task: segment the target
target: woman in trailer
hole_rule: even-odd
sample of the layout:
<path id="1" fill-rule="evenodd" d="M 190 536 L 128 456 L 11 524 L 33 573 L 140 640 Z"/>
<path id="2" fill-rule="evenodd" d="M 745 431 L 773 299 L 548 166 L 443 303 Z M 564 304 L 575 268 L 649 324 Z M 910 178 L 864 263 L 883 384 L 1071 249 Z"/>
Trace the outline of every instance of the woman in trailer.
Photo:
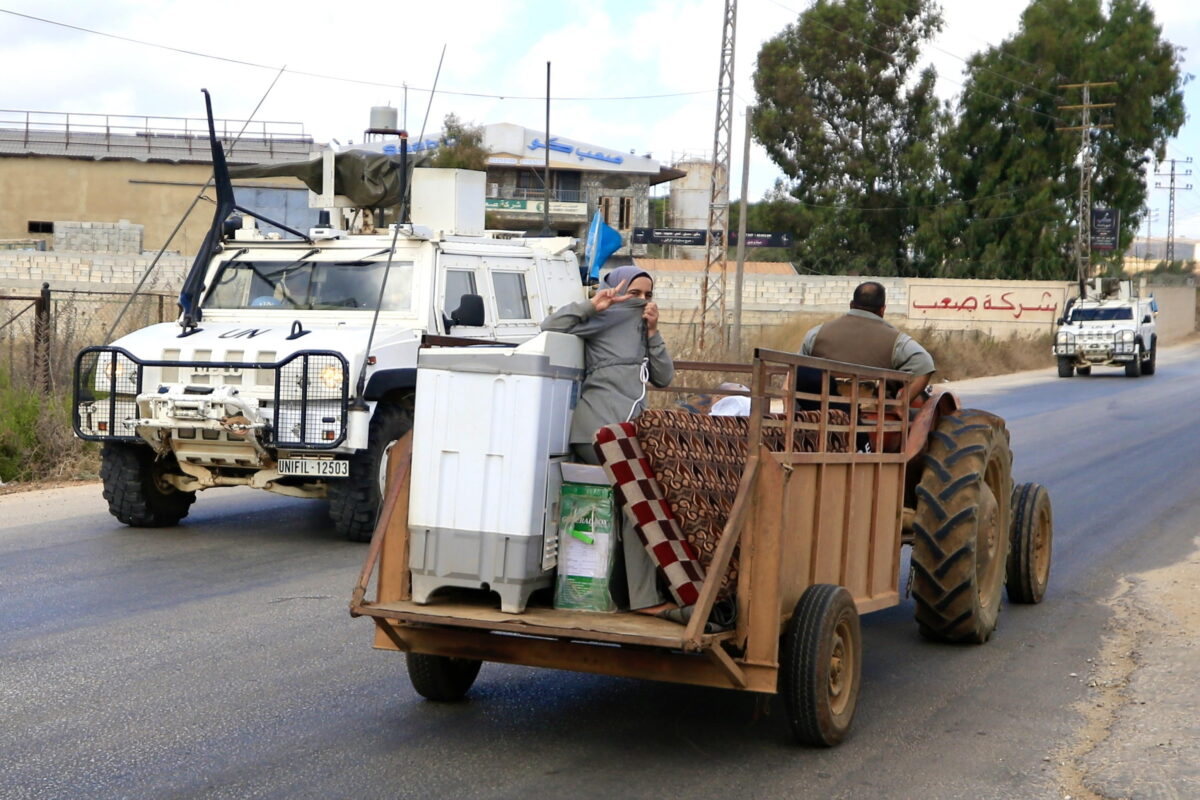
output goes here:
<path id="1" fill-rule="evenodd" d="M 612 270 L 602 279 L 599 289 L 591 299 L 564 306 L 541 322 L 541 330 L 573 334 L 584 340 L 586 373 L 570 430 L 570 442 L 575 459 L 590 464 L 600 463 L 593 444 L 597 430 L 605 425 L 635 419 L 645 409 L 645 385 L 647 381 L 658 387 L 668 386 L 674 375 L 673 363 L 658 328 L 659 312 L 653 297 L 653 278 L 638 266 L 623 266 Z M 630 608 L 641 609 L 661 604 L 665 599 L 657 587 L 656 567 L 635 535 L 623 536 L 623 547 L 630 594 Z"/>

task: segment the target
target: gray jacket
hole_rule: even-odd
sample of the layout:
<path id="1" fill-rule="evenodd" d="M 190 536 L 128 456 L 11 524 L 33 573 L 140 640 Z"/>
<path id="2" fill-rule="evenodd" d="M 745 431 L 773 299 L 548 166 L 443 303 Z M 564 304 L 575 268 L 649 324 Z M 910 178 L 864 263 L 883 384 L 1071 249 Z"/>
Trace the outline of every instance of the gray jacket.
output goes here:
<path id="1" fill-rule="evenodd" d="M 586 374 L 578 404 L 574 412 L 570 436 L 570 443 L 593 443 L 596 431 L 602 426 L 636 417 L 644 409 L 645 403 L 637 401 L 643 390 L 640 374 L 641 361 L 648 356 L 650 382 L 657 387 L 669 386 L 674 374 L 673 362 L 659 333 L 646 338 L 645 323 L 641 318 L 646 300 L 632 299 L 611 306 L 598 314 L 589 300 L 566 305 L 541 322 L 541 330 L 574 334 L 584 339 Z"/>

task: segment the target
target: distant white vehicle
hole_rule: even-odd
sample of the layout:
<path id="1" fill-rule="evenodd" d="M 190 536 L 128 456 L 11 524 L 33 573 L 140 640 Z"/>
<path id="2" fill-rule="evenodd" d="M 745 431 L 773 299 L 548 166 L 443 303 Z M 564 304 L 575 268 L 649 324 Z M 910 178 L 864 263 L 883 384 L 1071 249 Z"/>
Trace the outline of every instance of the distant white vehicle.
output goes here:
<path id="1" fill-rule="evenodd" d="M 334 526 L 351 540 L 369 541 L 381 506 L 388 448 L 411 428 L 418 349 L 425 334 L 519 343 L 537 335 L 539 322 L 554 309 L 586 297 L 571 238 L 506 238 L 483 230 L 484 173 L 459 170 L 415 169 L 411 200 L 424 225 L 403 223 L 375 231 L 361 224 L 369 216 L 340 196 L 333 217 L 346 228 L 316 228 L 291 240 L 261 232 L 253 224 L 254 211 L 235 206 L 223 155 L 214 134 L 212 144 L 219 203 L 212 229 L 183 286 L 180 321 L 150 326 L 103 346 L 85 348 L 76 360 L 74 429 L 81 438 L 103 442 L 101 474 L 110 512 L 129 526 L 170 526 L 186 516 L 198 490 L 239 484 L 296 497 L 328 498 Z M 309 199 L 331 200 L 334 153 L 325 153 L 325 191 Z M 235 209 L 248 215 L 240 227 L 226 223 Z"/>
<path id="2" fill-rule="evenodd" d="M 1126 376 L 1154 375 L 1156 368 L 1157 337 L 1155 318 L 1157 308 L 1153 298 L 1142 298 L 1133 294 L 1132 281 L 1096 278 L 1091 283 L 1091 293 L 1069 304 L 1056 332 L 1053 353 L 1056 357 L 1059 377 L 1070 377 L 1076 373 L 1082 376 L 1090 375 L 1093 366 L 1123 366 Z"/>

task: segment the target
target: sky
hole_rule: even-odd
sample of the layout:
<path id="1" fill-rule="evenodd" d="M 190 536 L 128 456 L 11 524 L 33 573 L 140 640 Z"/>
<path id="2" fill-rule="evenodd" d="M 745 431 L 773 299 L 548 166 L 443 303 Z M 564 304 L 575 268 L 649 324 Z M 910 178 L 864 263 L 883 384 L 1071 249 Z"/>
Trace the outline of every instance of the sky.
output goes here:
<path id="1" fill-rule="evenodd" d="M 318 141 L 361 141 L 372 106 L 390 104 L 402 110 L 402 124 L 413 133 L 438 130 L 447 112 L 474 123 L 510 122 L 541 130 L 545 120 L 546 61 L 551 62 L 551 133 L 621 151 L 648 153 L 665 164 L 680 156 L 712 152 L 724 0 L 465 0 L 417 4 L 377 4 L 262 0 L 0 0 L 0 74 L 5 75 L 0 126 L 7 126 L 24 111 L 195 118 L 204 116 L 201 86 L 210 90 L 218 118 L 299 123 Z M 962 91 L 965 58 L 1015 33 L 1026 0 L 942 0 L 946 26 L 924 51 L 939 75 L 938 93 L 949 100 Z M 739 195 L 746 106 L 753 101 L 752 73 L 759 46 L 796 19 L 811 0 L 739 0 L 735 49 L 731 195 Z M 1192 177 L 1178 176 L 1177 183 L 1196 187 L 1176 194 L 1176 236 L 1200 239 L 1200 120 L 1192 118 L 1169 147 L 1168 157 L 1194 160 Z M 1193 0 L 1150 0 L 1167 39 L 1184 48 L 1182 71 L 1200 76 L 1200 6 Z M 782 176 L 757 144 L 750 157 L 750 199 L 757 200 Z M 1152 235 L 1165 236 L 1169 192 L 1151 188 L 1149 204 L 1157 213 Z M 1185 87 L 1185 106 L 1194 114 L 1200 107 L 1200 84 L 1194 80 Z"/>

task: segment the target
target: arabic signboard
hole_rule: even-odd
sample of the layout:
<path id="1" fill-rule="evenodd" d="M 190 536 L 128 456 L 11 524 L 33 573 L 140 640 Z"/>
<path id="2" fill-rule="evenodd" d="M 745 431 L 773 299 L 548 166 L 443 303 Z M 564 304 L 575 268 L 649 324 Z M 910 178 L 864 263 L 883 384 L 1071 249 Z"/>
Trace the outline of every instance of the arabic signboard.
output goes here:
<path id="1" fill-rule="evenodd" d="M 634 227 L 632 234 L 631 242 L 635 244 L 663 244 L 674 245 L 703 246 L 707 243 L 704 229 L 654 228 L 640 228 Z"/>
<path id="2" fill-rule="evenodd" d="M 487 198 L 485 202 L 487 210 L 500 211 L 507 213 L 539 215 L 543 214 L 543 201 L 535 200 L 500 198 Z M 561 216 L 576 216 L 582 218 L 587 218 L 587 207 L 585 203 L 550 201 L 550 215 Z"/>
<path id="3" fill-rule="evenodd" d="M 704 229 L 652 228 L 634 228 L 632 242 L 636 244 L 657 244 L 703 246 L 707 243 Z M 789 233 L 771 233 L 747 232 L 746 247 L 790 247 L 793 243 L 793 236 Z M 730 232 L 730 246 L 737 245 L 737 232 Z"/>
<path id="4" fill-rule="evenodd" d="M 791 233 L 776 233 L 746 232 L 746 247 L 791 247 L 795 241 Z M 731 230 L 729 237 L 729 242 L 732 247 L 738 244 L 738 233 Z"/>
<path id="5" fill-rule="evenodd" d="M 1093 208 L 1091 212 L 1091 228 L 1090 241 L 1092 250 L 1103 251 L 1112 251 L 1116 249 L 1119 232 L 1120 213 L 1117 209 Z"/>
<path id="6" fill-rule="evenodd" d="M 1030 322 L 1047 323 L 1056 319 L 1065 302 L 1066 287 L 1042 284 L 1022 287 L 1019 283 L 999 281 L 992 285 L 977 282 L 958 284 L 911 281 L 908 287 L 910 320 L 942 320 L 1002 322 Z"/>

